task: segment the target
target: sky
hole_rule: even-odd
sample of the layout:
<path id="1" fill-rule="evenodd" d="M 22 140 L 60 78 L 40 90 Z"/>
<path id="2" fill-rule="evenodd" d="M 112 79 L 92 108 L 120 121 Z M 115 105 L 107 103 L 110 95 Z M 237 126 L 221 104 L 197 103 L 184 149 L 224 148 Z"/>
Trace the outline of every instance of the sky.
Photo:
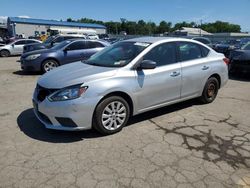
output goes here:
<path id="1" fill-rule="evenodd" d="M 141 19 L 158 23 L 163 20 L 174 23 L 185 21 L 191 22 L 192 21 L 199 23 L 201 19 L 203 23 L 219 20 L 237 24 L 241 26 L 243 32 L 250 31 L 250 0 L 125 0 L 123 1 L 115 0 L 44 0 L 40 1 L 28 0 L 1 0 L 0 7 L 0 16 L 27 16 L 34 18 L 62 20 L 66 20 L 67 18 L 78 19 L 84 17 L 105 21 L 119 21 L 121 17 L 131 21 L 137 21 Z"/>

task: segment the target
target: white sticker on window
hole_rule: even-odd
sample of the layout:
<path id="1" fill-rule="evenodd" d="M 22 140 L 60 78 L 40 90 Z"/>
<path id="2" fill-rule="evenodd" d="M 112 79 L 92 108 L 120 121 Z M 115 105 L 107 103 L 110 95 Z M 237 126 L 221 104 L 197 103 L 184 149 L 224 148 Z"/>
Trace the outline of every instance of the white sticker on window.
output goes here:
<path id="1" fill-rule="evenodd" d="M 150 45 L 149 43 L 138 42 L 137 41 L 134 45 L 146 47 Z"/>

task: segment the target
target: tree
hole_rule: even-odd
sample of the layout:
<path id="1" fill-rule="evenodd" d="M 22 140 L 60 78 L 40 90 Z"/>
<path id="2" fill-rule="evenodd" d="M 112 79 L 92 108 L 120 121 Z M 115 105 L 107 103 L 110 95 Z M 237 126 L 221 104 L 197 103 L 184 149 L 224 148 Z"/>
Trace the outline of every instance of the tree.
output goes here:
<path id="1" fill-rule="evenodd" d="M 171 22 L 161 21 L 158 27 L 158 31 L 156 31 L 160 34 L 167 32 L 169 32 L 171 28 L 172 24 Z"/>
<path id="2" fill-rule="evenodd" d="M 67 22 L 73 22 L 72 18 L 67 18 Z"/>
<path id="3" fill-rule="evenodd" d="M 218 32 L 216 33 L 227 32 L 241 32 L 241 27 L 239 25 L 233 24 L 228 23 L 228 22 L 217 21 L 213 23 L 206 23 L 201 26 L 201 28 L 207 31 L 208 32 L 214 33 Z"/>
<path id="4" fill-rule="evenodd" d="M 67 21 L 70 22 L 92 23 L 101 24 L 107 26 L 107 32 L 113 34 L 118 34 L 122 31 L 126 31 L 127 34 L 132 35 L 143 35 L 160 34 L 177 30 L 182 28 L 183 27 L 201 28 L 206 31 L 211 33 L 222 32 L 238 32 L 242 31 L 240 26 L 236 24 L 232 24 L 227 22 L 217 21 L 213 23 L 205 23 L 201 25 L 199 25 L 194 22 L 185 22 L 185 21 L 177 23 L 173 27 L 171 22 L 161 21 L 159 25 L 157 25 L 153 22 L 145 22 L 144 20 L 140 20 L 137 22 L 128 20 L 124 18 L 120 18 L 120 22 L 112 22 L 114 21 L 105 22 L 97 20 L 87 18 L 83 18 L 76 20 L 71 19 L 73 18 L 68 18 Z"/>

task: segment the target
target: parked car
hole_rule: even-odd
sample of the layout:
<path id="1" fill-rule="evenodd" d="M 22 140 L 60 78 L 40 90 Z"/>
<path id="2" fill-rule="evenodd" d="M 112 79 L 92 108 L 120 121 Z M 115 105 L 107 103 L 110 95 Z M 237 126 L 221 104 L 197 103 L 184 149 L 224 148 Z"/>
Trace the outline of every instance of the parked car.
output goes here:
<path id="1" fill-rule="evenodd" d="M 216 52 L 202 43 L 189 39 L 153 37 L 145 37 L 141 38 L 131 39 L 116 43 L 95 54 L 88 60 L 63 66 L 49 72 L 42 76 L 38 81 L 33 97 L 34 111 L 39 120 L 49 129 L 67 130 L 71 131 L 76 130 L 84 130 L 94 128 L 103 134 L 111 134 L 120 131 L 126 124 L 130 116 L 138 114 L 178 102 L 199 97 L 203 103 L 209 103 L 213 102 L 220 88 L 225 85 L 228 79 L 227 59 L 223 55 Z"/>
<path id="2" fill-rule="evenodd" d="M 98 35 L 99 39 L 102 39 L 108 41 L 110 39 L 108 34 L 100 34 Z"/>
<path id="3" fill-rule="evenodd" d="M 243 38 L 241 39 L 240 40 L 240 47 L 242 47 L 246 44 L 250 42 L 250 38 Z"/>
<path id="4" fill-rule="evenodd" d="M 249 74 L 250 70 L 250 41 L 241 48 L 242 49 L 231 51 L 230 56 L 230 60 L 229 69 L 230 73 L 233 73 L 248 72 Z"/>
<path id="5" fill-rule="evenodd" d="M 89 39 L 95 39 L 93 40 L 98 39 L 99 39 L 98 35 L 96 34 L 88 34 L 87 37 Z"/>
<path id="6" fill-rule="evenodd" d="M 103 41 L 83 39 L 81 40 L 77 40 L 71 39 L 63 42 L 49 49 L 43 49 L 25 53 L 22 55 L 20 60 L 21 64 L 21 68 L 26 71 L 38 71 L 47 72 L 53 69 L 58 66 L 70 63 L 77 61 L 88 59 L 90 56 L 97 52 L 101 50 L 105 47 L 109 45 L 109 43 Z"/>
<path id="7" fill-rule="evenodd" d="M 233 40 L 223 41 L 222 43 L 215 45 L 213 49 L 218 52 L 221 53 L 223 53 L 226 57 L 230 57 L 229 56 L 231 50 L 239 49 L 240 47 L 240 40 L 239 40 L 231 39 Z"/>
<path id="8" fill-rule="evenodd" d="M 40 44 L 36 44 L 26 45 L 24 47 L 24 53 L 33 51 L 37 50 L 50 48 L 58 44 L 63 41 L 71 39 L 86 39 L 86 36 L 84 35 L 54 35 L 56 36 L 51 36 L 44 41 L 44 42 Z"/>
<path id="9" fill-rule="evenodd" d="M 192 39 L 200 42 L 212 48 L 212 44 L 211 40 L 205 37 L 196 37 L 192 38 Z"/>
<path id="10" fill-rule="evenodd" d="M 125 40 L 124 38 L 111 38 L 107 40 L 109 43 L 113 44 L 117 42 Z"/>
<path id="11" fill-rule="evenodd" d="M 39 44 L 42 42 L 34 39 L 19 39 L 6 45 L 0 47 L 0 56 L 3 57 L 7 57 L 13 55 L 19 55 L 23 53 L 23 46 L 26 44 Z"/>

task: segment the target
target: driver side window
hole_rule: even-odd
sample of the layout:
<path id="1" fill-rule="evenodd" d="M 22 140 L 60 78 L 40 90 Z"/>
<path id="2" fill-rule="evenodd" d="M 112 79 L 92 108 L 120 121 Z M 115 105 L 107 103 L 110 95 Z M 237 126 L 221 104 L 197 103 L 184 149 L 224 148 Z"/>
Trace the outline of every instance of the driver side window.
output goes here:
<path id="1" fill-rule="evenodd" d="M 156 66 L 158 67 L 175 63 L 177 62 L 176 53 L 176 44 L 172 42 L 167 43 L 161 44 L 155 47 L 148 52 L 143 58 L 145 60 L 150 60 L 156 62 Z"/>

